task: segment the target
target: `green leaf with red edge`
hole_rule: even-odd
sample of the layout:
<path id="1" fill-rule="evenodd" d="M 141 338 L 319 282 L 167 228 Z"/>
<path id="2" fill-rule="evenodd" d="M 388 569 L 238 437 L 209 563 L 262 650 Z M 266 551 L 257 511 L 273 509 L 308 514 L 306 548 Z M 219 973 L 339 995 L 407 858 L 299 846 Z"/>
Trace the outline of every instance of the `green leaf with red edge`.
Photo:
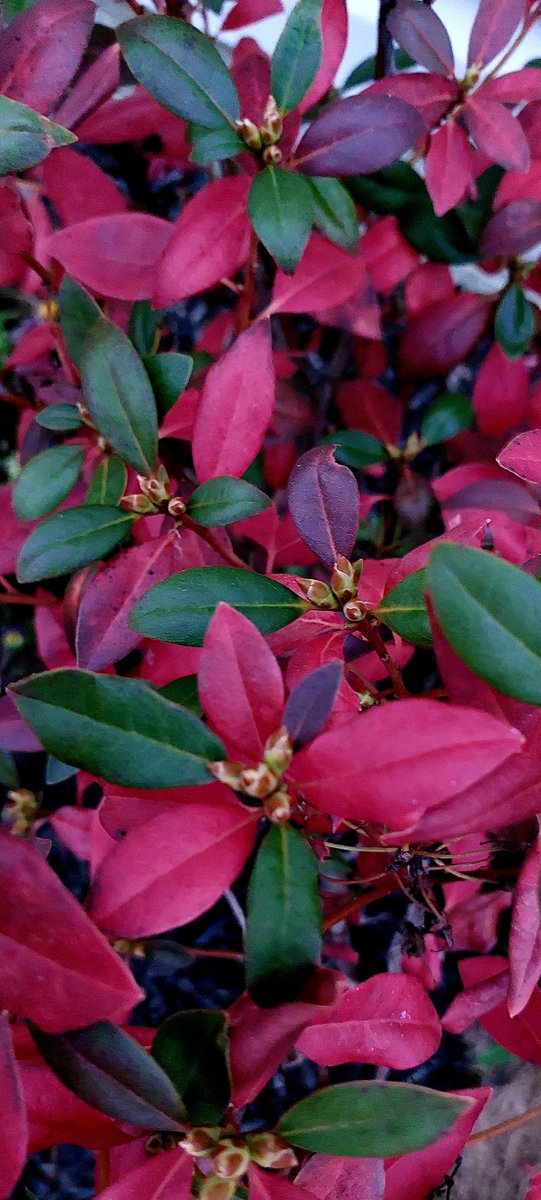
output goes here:
<path id="1" fill-rule="evenodd" d="M 308 181 L 300 174 L 273 166 L 267 166 L 254 177 L 248 200 L 248 212 L 255 232 L 281 268 L 287 273 L 294 271 L 306 247 L 312 224 L 312 194 Z"/>
<path id="2" fill-rule="evenodd" d="M 321 27 L 322 0 L 299 0 L 290 14 L 274 51 L 271 62 L 271 91 L 280 110 L 285 113 L 297 107 L 307 92 L 315 77 L 321 62 L 323 46 Z"/>
<path id="3" fill-rule="evenodd" d="M 152 1045 L 152 1054 L 174 1084 L 186 1107 L 190 1120 L 197 1124 L 219 1124 L 229 1104 L 231 1093 L 231 1083 L 228 1054 L 227 1013 L 217 1010 L 206 1009 L 181 1011 L 167 1018 L 159 1027 Z"/>
<path id="4" fill-rule="evenodd" d="M 163 1071 L 154 1058 L 123 1030 L 105 1019 L 80 1029 L 70 1030 L 63 1034 L 47 1034 L 31 1023 L 30 1030 L 41 1055 L 61 1081 L 82 1100 L 117 1120 L 151 1131 L 181 1131 L 186 1113 L 182 1100 L 168 1075 Z"/>

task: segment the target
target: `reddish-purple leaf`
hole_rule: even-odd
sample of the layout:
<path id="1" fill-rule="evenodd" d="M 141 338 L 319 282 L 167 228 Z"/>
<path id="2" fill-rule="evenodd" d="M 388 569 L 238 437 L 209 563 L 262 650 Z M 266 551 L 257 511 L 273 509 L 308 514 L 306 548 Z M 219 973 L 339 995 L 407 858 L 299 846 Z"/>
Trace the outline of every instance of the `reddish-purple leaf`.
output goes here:
<path id="1" fill-rule="evenodd" d="M 437 1013 L 422 984 L 414 976 L 394 973 L 376 975 L 345 992 L 337 1006 L 324 1023 L 313 1023 L 305 1029 L 297 1043 L 297 1048 L 311 1059 L 325 1066 L 334 1066 L 349 1062 L 362 1062 L 404 1070 L 415 1067 L 435 1053 L 441 1040 L 441 1024 Z"/>
<path id="2" fill-rule="evenodd" d="M 527 7 L 527 0 L 481 0 L 471 32 L 468 50 L 468 67 L 474 64 L 485 65 L 495 58 L 506 45 L 525 16 Z"/>
<path id="3" fill-rule="evenodd" d="M 152 295 L 158 263 L 171 237 L 174 228 L 170 223 L 148 213 L 136 212 L 122 212 L 78 222 L 54 233 L 46 241 L 44 252 L 56 260 L 80 282 L 100 295 L 126 300 L 146 299 Z"/>
<path id="4" fill-rule="evenodd" d="M 497 461 L 500 466 L 523 479 L 536 484 L 541 484 L 541 430 L 535 429 L 518 435 L 507 444 L 497 457 Z"/>
<path id="5" fill-rule="evenodd" d="M 463 112 L 465 122 L 477 148 L 495 162 L 510 170 L 526 171 L 530 164 L 530 151 L 527 139 L 517 118 L 497 100 L 486 100 L 473 95 L 467 99 Z"/>
<path id="6" fill-rule="evenodd" d="M 92 159 L 68 147 L 60 149 L 46 160 L 42 167 L 46 193 L 64 225 L 88 219 L 127 211 L 127 199 L 113 181 Z"/>
<path id="7" fill-rule="evenodd" d="M 223 22 L 221 27 L 222 31 L 239 29 L 246 25 L 262 20 L 270 16 L 283 12 L 283 6 L 280 0 L 237 0 Z"/>
<path id="8" fill-rule="evenodd" d="M 395 41 L 407 52 L 414 61 L 428 70 L 446 75 L 453 74 L 454 58 L 451 42 L 445 25 L 432 9 L 416 0 L 399 0 L 387 18 L 387 27 Z"/>
<path id="9" fill-rule="evenodd" d="M 234 881 L 242 868 L 253 846 L 257 813 L 228 798 L 228 789 L 224 789 L 224 799 L 179 804 L 178 812 L 163 812 L 129 832 L 108 854 L 97 873 L 91 897 L 91 915 L 98 925 L 108 932 L 131 938 L 146 937 L 189 922 L 211 907 Z"/>
<path id="10" fill-rule="evenodd" d="M 443 116 L 448 112 L 454 101 L 459 99 L 460 95 L 457 81 L 438 74 L 421 72 L 409 72 L 395 75 L 391 77 L 387 76 L 372 83 L 366 90 L 365 95 L 394 97 L 414 107 L 422 119 L 426 132 L 432 129 Z"/>
<path id="11" fill-rule="evenodd" d="M 445 374 L 466 357 L 484 331 L 490 315 L 490 308 L 485 298 L 463 292 L 443 298 L 424 309 L 410 321 L 402 338 L 400 349 L 400 366 L 405 376 L 417 379 L 439 374 Z"/>
<path id="12" fill-rule="evenodd" d="M 195 468 L 200 483 L 223 474 L 240 477 L 252 462 L 261 448 L 272 415 L 275 396 L 275 382 L 270 321 L 264 321 L 254 325 L 239 336 L 228 351 L 211 367 L 206 378 L 194 425 L 192 450 Z"/>
<path id="13" fill-rule="evenodd" d="M 227 743 L 233 752 L 257 761 L 261 758 L 265 740 L 281 726 L 284 695 L 282 676 L 277 661 L 262 635 L 245 616 L 225 603 L 219 603 L 207 630 L 201 655 L 198 682 L 199 698 L 211 726 Z"/>
<path id="14" fill-rule="evenodd" d="M 526 67 L 519 70 L 509 72 L 486 80 L 479 90 L 479 98 L 497 100 L 502 103 L 513 104 L 523 103 L 527 101 L 536 101 L 541 99 L 541 73 L 538 67 Z"/>
<path id="15" fill-rule="evenodd" d="M 251 1162 L 249 1169 L 249 1192 L 250 1200 L 315 1200 L 314 1194 L 297 1184 L 292 1182 L 275 1172 L 265 1171 Z"/>
<path id="16" fill-rule="evenodd" d="M 297 529 L 303 539 L 325 565 L 332 568 L 339 556 L 349 557 L 355 545 L 359 521 L 359 493 L 354 474 L 348 468 L 335 463 L 333 446 L 319 446 L 302 455 L 291 472 L 288 488 L 289 508 Z"/>
<path id="17" fill-rule="evenodd" d="M 159 1153 L 123 1174 L 104 1190 L 97 1192 L 96 1200 L 191 1200 L 191 1184 L 194 1166 L 192 1158 L 176 1147 L 164 1153 Z"/>
<path id="18" fill-rule="evenodd" d="M 443 215 L 463 200 L 466 193 L 474 182 L 476 161 L 475 152 L 464 130 L 451 117 L 434 132 L 430 140 L 430 146 L 425 162 L 425 181 L 438 217 Z"/>
<path id="19" fill-rule="evenodd" d="M 341 662 L 331 662 L 313 671 L 298 683 L 289 695 L 282 720 L 296 748 L 301 748 L 313 740 L 324 728 L 332 712 L 342 677 L 343 667 Z"/>
<path id="20" fill-rule="evenodd" d="M 508 990 L 508 981 L 507 960 L 500 956 L 472 959 L 473 970 L 461 963 L 460 968 L 464 989 L 452 1001 L 442 1019 L 443 1029 L 453 1033 L 461 1033 L 496 1007 L 504 1004 Z"/>
<path id="21" fill-rule="evenodd" d="M 120 553 L 95 576 L 84 589 L 78 612 L 76 635 L 77 662 L 79 666 L 98 671 L 123 657 L 138 645 L 141 636 L 128 627 L 129 615 L 135 603 L 150 587 L 169 576 L 175 571 L 176 548 L 169 535 L 134 546 Z"/>
<path id="22" fill-rule="evenodd" d="M 423 131 L 423 121 L 412 106 L 394 97 L 360 93 L 330 105 L 312 122 L 297 151 L 296 159 L 299 169 L 306 174 L 335 176 L 375 172 L 394 162 L 416 143 Z"/>
<path id="23" fill-rule="evenodd" d="M 0 1005 L 35 1022 L 48 1032 L 59 1032 L 106 1018 L 123 1021 L 143 996 L 130 972 L 89 919 L 77 901 L 64 887 L 35 847 L 6 833 L 0 833 Z"/>
<path id="24" fill-rule="evenodd" d="M 330 301 L 333 307 L 353 298 L 363 289 L 367 289 L 369 284 L 368 273 L 363 257 L 359 254 L 354 256 L 334 245 L 318 234 L 313 233 L 298 266 L 291 276 L 279 270 L 276 274 L 271 304 L 266 313 L 283 312 L 314 312 L 328 310 Z"/>
<path id="25" fill-rule="evenodd" d="M 16 1184 L 24 1165 L 27 1155 L 28 1127 L 22 1084 L 14 1052 L 9 1022 L 6 1013 L 1 1013 L 0 1018 L 0 1200 L 7 1200 Z"/>
<path id="26" fill-rule="evenodd" d="M 71 89 L 67 97 L 55 111 L 55 121 L 69 128 L 73 128 L 90 112 L 105 101 L 118 87 L 120 79 L 120 48 L 118 43 L 114 43 L 102 51 L 96 59 L 85 71 Z"/>
<path id="27" fill-rule="evenodd" d="M 297 1183 L 308 1189 L 320 1200 L 334 1200 L 338 1197 L 342 1200 L 383 1200 L 385 1183 L 382 1159 L 366 1158 L 358 1159 L 318 1154 L 314 1154 L 304 1163 L 297 1177 Z"/>
<path id="28" fill-rule="evenodd" d="M 510 979 L 508 1001 L 509 1016 L 515 1017 L 524 1009 L 538 983 L 541 972 L 541 924 L 540 901 L 541 867 L 541 837 L 539 833 L 527 855 L 518 877 L 514 895 L 511 927 L 509 941 L 509 967 Z"/>
<path id="29" fill-rule="evenodd" d="M 525 418 L 528 406 L 529 380 L 528 372 L 523 358 L 509 359 L 499 344 L 495 342 L 491 347 L 480 368 L 473 389 L 473 405 L 478 429 L 485 434 L 502 437 L 510 428 L 520 426 Z"/>
<path id="30" fill-rule="evenodd" d="M 44 115 L 48 114 L 62 95 L 78 67 L 87 44 L 95 16 L 95 7 L 91 0 L 39 0 L 23 12 L 2 32 L 0 43 L 0 89 L 4 95 L 28 105 Z"/>
<path id="31" fill-rule="evenodd" d="M 518 256 L 527 252 L 541 240 L 541 201 L 532 199 L 519 199 L 510 202 L 501 208 L 489 221 L 484 230 L 480 244 L 481 255 L 485 258 Z"/>
<path id="32" fill-rule="evenodd" d="M 187 203 L 173 229 L 173 235 L 157 271 L 154 286 L 154 304 L 164 305 L 180 301 L 217 284 L 222 277 L 234 275 L 245 262 L 248 254 L 251 227 L 247 213 L 247 199 L 251 181 L 248 176 L 233 176 L 211 182 L 204 187 Z"/>

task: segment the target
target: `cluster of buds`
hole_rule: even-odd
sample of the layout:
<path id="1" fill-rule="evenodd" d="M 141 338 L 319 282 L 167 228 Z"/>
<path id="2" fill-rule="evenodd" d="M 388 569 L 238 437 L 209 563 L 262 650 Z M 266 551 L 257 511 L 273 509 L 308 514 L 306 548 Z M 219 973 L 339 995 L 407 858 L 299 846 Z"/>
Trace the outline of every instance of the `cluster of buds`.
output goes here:
<path id="1" fill-rule="evenodd" d="M 246 118 L 236 121 L 236 129 L 242 139 L 250 149 L 262 151 L 263 162 L 267 165 L 278 165 L 282 159 L 282 153 L 276 144 L 281 138 L 283 131 L 283 119 L 273 96 L 270 95 L 264 111 L 262 124 L 258 127 L 251 119 Z"/>
<path id="2" fill-rule="evenodd" d="M 264 813 L 272 823 L 280 823 L 288 820 L 292 811 L 292 801 L 286 789 L 281 786 L 281 780 L 291 761 L 293 753 L 293 745 L 286 727 L 282 727 L 268 738 L 264 748 L 263 761 L 247 768 L 240 762 L 222 761 L 209 763 L 209 768 L 219 780 L 241 793 L 264 802 Z"/>
<path id="3" fill-rule="evenodd" d="M 171 495 L 169 480 L 165 467 L 160 466 L 156 475 L 151 477 L 138 475 L 137 479 L 140 489 L 140 493 L 125 495 L 122 499 L 122 506 L 130 511 L 140 515 L 147 515 L 159 513 L 167 513 L 177 519 L 181 519 L 186 510 L 186 504 L 178 497 Z"/>
<path id="4" fill-rule="evenodd" d="M 336 561 L 329 585 L 322 581 L 314 579 L 298 579 L 299 586 L 307 598 L 314 607 L 324 610 L 337 610 L 341 608 L 345 611 L 347 606 L 354 602 L 360 606 L 361 602 L 353 600 L 357 594 L 358 583 L 362 572 L 363 563 L 361 559 L 353 565 L 345 556 L 340 555 Z M 364 605 L 363 614 L 366 610 Z"/>
<path id="5" fill-rule="evenodd" d="M 272 1133 L 264 1133 L 241 1135 L 225 1131 L 213 1126 L 205 1127 L 193 1127 L 178 1144 L 187 1153 L 201 1162 L 197 1192 L 199 1200 L 231 1200 L 240 1179 L 245 1175 L 251 1161 L 268 1169 L 290 1169 L 298 1164 L 292 1149 L 280 1138 Z"/>
<path id="6" fill-rule="evenodd" d="M 33 824 L 39 806 L 39 802 L 33 792 L 24 788 L 8 791 L 8 803 L 3 810 L 2 819 L 9 827 L 11 833 L 24 837 L 28 834 Z"/>

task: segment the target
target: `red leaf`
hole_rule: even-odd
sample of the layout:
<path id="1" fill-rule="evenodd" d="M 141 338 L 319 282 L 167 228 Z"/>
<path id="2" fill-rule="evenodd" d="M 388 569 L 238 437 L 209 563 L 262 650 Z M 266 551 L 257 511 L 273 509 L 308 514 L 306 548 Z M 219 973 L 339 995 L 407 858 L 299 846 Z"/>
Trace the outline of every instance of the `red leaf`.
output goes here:
<path id="1" fill-rule="evenodd" d="M 413 107 L 390 95 L 375 95 L 364 92 L 336 102 L 326 108 L 311 124 L 297 149 L 296 164 L 304 173 L 312 175 L 349 175 L 375 172 L 392 163 L 414 145 L 423 132 L 423 122 Z"/>
<path id="2" fill-rule="evenodd" d="M 507 72 L 503 75 L 487 79 L 479 89 L 479 98 L 497 100 L 502 103 L 517 104 L 541 99 L 541 79 L 539 67 L 526 67 L 516 71 Z"/>
<path id="3" fill-rule="evenodd" d="M 139 143 L 151 135 L 158 135 L 162 144 L 159 154 L 170 156 L 173 150 L 183 160 L 187 160 L 191 149 L 186 140 L 186 123 L 180 118 L 169 112 L 152 97 L 143 86 L 137 84 L 130 94 L 119 99 L 113 98 L 101 104 L 85 118 L 77 128 L 77 135 L 83 141 L 98 144 L 122 143 L 128 141 Z"/>
<path id="4" fill-rule="evenodd" d="M 291 276 L 279 270 L 276 274 L 271 305 L 266 309 L 267 314 L 278 312 L 315 312 L 327 309 L 330 301 L 337 306 L 351 297 L 367 280 L 366 264 L 360 255 L 352 256 L 314 232 L 296 270 Z"/>
<path id="5" fill-rule="evenodd" d="M 190 1200 L 194 1160 L 179 1148 L 175 1148 L 166 1152 L 156 1154 L 141 1165 L 129 1171 L 104 1190 L 97 1193 L 96 1200 L 142 1200 Z"/>
<path id="6" fill-rule="evenodd" d="M 322 1024 L 313 1023 L 305 1029 L 296 1046 L 303 1054 L 324 1066 L 333 1066 L 350 1062 L 360 1062 L 389 1067 L 398 1070 L 408 1070 L 422 1063 L 436 1052 L 441 1039 L 441 1024 L 435 1009 L 424 988 L 415 977 L 394 973 L 376 975 L 346 991 L 335 1009 Z"/>
<path id="7" fill-rule="evenodd" d="M 170 437 L 185 440 L 192 440 L 195 417 L 200 399 L 200 392 L 195 388 L 187 388 L 168 411 L 159 429 L 160 438 Z"/>
<path id="8" fill-rule="evenodd" d="M 432 1190 L 437 1188 L 452 1167 L 461 1152 L 487 1101 L 490 1097 L 492 1089 L 487 1087 L 471 1089 L 451 1093 L 458 1096 L 470 1098 L 473 1102 L 448 1131 L 434 1143 L 424 1149 L 385 1160 L 385 1200 L 425 1200 Z"/>
<path id="9" fill-rule="evenodd" d="M 205 186 L 187 203 L 173 229 L 173 235 L 157 271 L 154 292 L 154 303 L 159 306 L 176 302 L 213 286 L 224 276 L 234 275 L 246 261 L 249 246 L 250 228 L 246 207 L 250 181 L 248 176 L 237 176 L 213 181 Z"/>
<path id="10" fill-rule="evenodd" d="M 525 1196 L 525 1200 L 541 1200 L 541 1170 L 531 1177 L 528 1190 Z"/>
<path id="11" fill-rule="evenodd" d="M 530 150 L 526 137 L 518 120 L 504 105 L 495 100 L 485 100 L 474 95 L 468 98 L 463 109 L 464 120 L 477 147 L 492 160 L 508 169 L 526 171 L 530 164 Z"/>
<path id="12" fill-rule="evenodd" d="M 87 44 L 94 19 L 95 7 L 91 0 L 38 0 L 31 8 L 21 13 L 2 33 L 0 44 L 0 89 L 6 96 L 26 104 L 44 114 L 48 114 L 62 95 L 78 67 Z"/>
<path id="13" fill-rule="evenodd" d="M 523 479 L 533 483 L 541 483 L 541 430 L 536 429 L 518 435 L 503 448 L 496 460 L 500 466 Z"/>
<path id="14" fill-rule="evenodd" d="M 466 965 L 471 960 L 466 960 L 460 963 L 459 967 L 464 990 L 454 998 L 442 1019 L 443 1028 L 453 1033 L 462 1033 L 474 1023 L 499 1005 L 503 1006 L 508 991 L 508 979 L 507 962 L 502 956 L 489 956 L 472 960 L 473 967 Z"/>
<path id="15" fill-rule="evenodd" d="M 120 80 L 120 48 L 118 43 L 114 43 L 102 51 L 96 59 L 85 71 L 71 89 L 67 97 L 55 112 L 55 121 L 69 128 L 75 127 L 91 111 L 106 100 L 118 87 Z"/>
<path id="16" fill-rule="evenodd" d="M 518 877 L 514 895 L 511 927 L 509 941 L 509 964 L 510 980 L 508 1002 L 509 1015 L 515 1018 L 524 1008 L 537 985 L 541 974 L 541 923 L 540 900 L 541 864 L 541 837 L 539 833 L 527 855 Z"/>
<path id="17" fill-rule="evenodd" d="M 526 172 L 509 171 L 504 174 L 498 187 L 493 202 L 494 212 L 513 201 L 520 201 L 525 199 L 541 201 L 541 161 L 534 159 Z"/>
<path id="18" fill-rule="evenodd" d="M 382 217 L 363 233 L 361 252 L 376 290 L 380 293 L 390 292 L 414 270 L 419 261 L 419 253 L 413 249 L 402 235 L 395 216 Z"/>
<path id="19" fill-rule="evenodd" d="M 323 45 L 321 62 L 315 77 L 299 106 L 300 113 L 304 113 L 325 95 L 333 83 L 346 49 L 348 33 L 348 17 L 346 0 L 323 0 L 321 16 L 321 28 Z"/>
<path id="20" fill-rule="evenodd" d="M 437 215 L 441 216 L 461 202 L 475 180 L 475 152 L 465 132 L 451 117 L 432 135 L 425 165 L 425 180 Z"/>
<path id="21" fill-rule="evenodd" d="M 265 1171 L 251 1162 L 249 1169 L 249 1194 L 250 1200 L 315 1200 L 312 1193 L 274 1172 Z"/>
<path id="22" fill-rule="evenodd" d="M 434 302 L 454 295 L 454 283 L 448 266 L 443 264 L 423 262 L 407 280 L 405 294 L 406 308 L 409 318 L 415 316 L 425 308 L 429 308 Z"/>
<path id="23" fill-rule="evenodd" d="M 514 256 L 521 255 L 533 247 L 541 238 L 541 201 L 531 199 L 513 200 L 501 208 L 489 221 L 484 230 L 480 243 L 481 254 L 484 258 Z"/>
<path id="24" fill-rule="evenodd" d="M 198 683 L 199 698 L 212 728 L 227 742 L 229 747 L 244 758 L 261 760 L 265 740 L 281 726 L 284 695 L 282 676 L 278 664 L 262 635 L 246 617 L 225 603 L 219 603 L 207 631 L 201 656 Z"/>
<path id="25" fill-rule="evenodd" d="M 254 23 L 283 11 L 281 0 L 236 0 L 234 6 L 228 14 L 221 27 L 222 31 L 232 30 L 240 28 L 247 24 Z"/>
<path id="26" fill-rule="evenodd" d="M 314 1154 L 304 1163 L 297 1177 L 297 1182 L 305 1186 L 320 1200 L 367 1200 L 382 1200 L 385 1185 L 382 1159 L 355 1159 L 319 1154 Z"/>
<path id="27" fill-rule="evenodd" d="M 403 414 L 402 406 L 399 400 L 379 384 L 359 379 L 354 381 L 346 381 L 340 384 L 337 397 L 337 401 L 343 420 L 349 428 L 366 432 L 387 444 L 396 444 L 401 433 Z"/>
<path id="28" fill-rule="evenodd" d="M 327 567 L 332 568 L 341 554 L 348 558 L 355 544 L 359 521 L 359 496 L 357 483 L 353 474 L 348 468 L 337 464 L 334 458 L 334 448 L 330 446 L 319 446 L 309 451 L 298 460 L 290 476 L 288 488 L 288 501 L 291 514 L 301 537 Z"/>
<path id="29" fill-rule="evenodd" d="M 454 56 L 448 32 L 442 21 L 430 7 L 419 4 L 417 0 L 399 0 L 387 18 L 387 27 L 395 41 L 407 52 L 414 61 L 428 70 L 445 75 L 452 75 L 454 67 Z"/>
<path id="30" fill-rule="evenodd" d="M 264 321 L 254 325 L 239 336 L 228 351 L 212 366 L 206 377 L 194 424 L 192 453 L 198 479 L 202 482 L 219 475 L 242 476 L 261 448 L 272 415 L 275 396 L 275 383 L 270 322 Z"/>
<path id="31" fill-rule="evenodd" d="M 237 877 L 254 845 L 256 814 L 230 798 L 225 787 L 223 799 L 198 801 L 181 805 L 177 813 L 164 812 L 132 830 L 111 850 L 98 871 L 91 896 L 91 916 L 104 930 L 130 938 L 145 937 L 191 921 L 212 906 Z"/>
<path id="32" fill-rule="evenodd" d="M 27 1154 L 28 1126 L 20 1076 L 15 1058 L 9 1022 L 6 1013 L 1 1013 L 0 1018 L 0 1113 L 1 1120 L 0 1131 L 0 1200 L 7 1200 L 16 1184 L 24 1165 Z"/>
<path id="33" fill-rule="evenodd" d="M 436 374 L 445 374 L 465 358 L 483 333 L 489 318 L 490 310 L 486 300 L 474 295 L 462 292 L 436 302 L 411 320 L 402 338 L 400 349 L 400 363 L 402 371 L 408 378 L 421 379 Z"/>
<path id="34" fill-rule="evenodd" d="M 157 265 L 170 239 L 174 227 L 167 222 L 148 213 L 115 213 L 106 217 L 94 217 L 53 233 L 47 240 L 46 253 L 57 260 L 76 279 L 100 295 L 126 300 L 144 299 L 152 295 Z"/>
<path id="35" fill-rule="evenodd" d="M 541 157 L 541 99 L 527 104 L 521 111 L 519 115 L 519 120 L 528 140 L 533 158 L 539 160 Z M 533 68 L 537 74 L 538 68 Z"/>
<path id="36" fill-rule="evenodd" d="M 120 1021 L 126 1018 L 142 995 L 128 969 L 93 925 L 73 896 L 65 889 L 37 849 L 28 843 L 4 833 L 0 833 L 0 908 L 1 926 L 0 1005 L 39 1024 L 45 1031 L 55 1033 L 107 1018 Z"/>
<path id="37" fill-rule="evenodd" d="M 495 58 L 506 45 L 525 16 L 528 0 L 481 0 L 470 36 L 467 65 L 485 65 Z"/>
<path id="38" fill-rule="evenodd" d="M 391 77 L 387 76 L 371 84 L 364 94 L 394 97 L 414 107 L 422 119 L 427 133 L 449 109 L 454 101 L 459 99 L 459 88 L 456 80 L 446 78 L 439 74 L 415 72 L 408 72 Z"/>
<path id="39" fill-rule="evenodd" d="M 45 160 L 43 167 L 45 190 L 61 220 L 65 225 L 95 217 L 99 217 L 114 213 L 126 212 L 127 199 L 110 177 L 88 157 L 68 147 L 57 150 L 54 155 Z"/>
<path id="40" fill-rule="evenodd" d="M 478 428 L 483 433 L 496 436 L 504 435 L 510 428 L 521 425 L 525 418 L 528 405 L 528 372 L 523 358 L 513 360 L 509 359 L 498 343 L 494 343 L 483 362 L 474 385 L 473 394 L 473 404 Z"/>
<path id="41" fill-rule="evenodd" d="M 23 279 L 27 268 L 21 257 L 21 254 L 30 252 L 32 248 L 32 228 L 23 210 L 19 194 L 10 183 L 1 183 L 0 188 L 0 284 L 4 286 L 14 284 Z"/>
<path id="42" fill-rule="evenodd" d="M 123 657 L 138 645 L 141 637 L 128 627 L 128 618 L 135 603 L 151 586 L 172 574 L 175 568 L 175 546 L 169 535 L 132 547 L 120 553 L 91 580 L 84 589 L 77 617 L 76 644 L 78 666 L 98 671 Z"/>
<path id="43" fill-rule="evenodd" d="M 323 734 L 311 745 L 295 756 L 291 771 L 309 802 L 326 812 L 356 820 L 374 820 L 398 829 L 419 818 L 425 810 L 449 798 L 494 769 L 523 746 L 523 738 L 516 730 L 493 717 L 468 708 L 448 707 L 430 699 L 399 700 L 383 708 L 375 708 L 343 726 Z M 353 746 L 362 747 L 362 755 L 351 750 Z"/>

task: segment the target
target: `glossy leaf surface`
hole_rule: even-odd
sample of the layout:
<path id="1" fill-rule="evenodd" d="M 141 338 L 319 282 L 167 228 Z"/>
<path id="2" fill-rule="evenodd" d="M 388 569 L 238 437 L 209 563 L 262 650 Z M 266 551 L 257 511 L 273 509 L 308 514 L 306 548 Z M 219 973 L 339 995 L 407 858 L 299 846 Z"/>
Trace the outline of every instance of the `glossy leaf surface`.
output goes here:
<path id="1" fill-rule="evenodd" d="M 183 1101 L 190 1118 L 196 1124 L 213 1124 L 221 1121 L 230 1099 L 231 1086 L 228 1061 L 227 1015 L 220 1011 L 207 1009 L 182 1011 L 167 1018 L 160 1026 L 153 1041 L 152 1054 L 174 1084 Z"/>
<path id="2" fill-rule="evenodd" d="M 156 466 L 157 442 L 157 413 L 151 385 L 141 361 L 130 340 L 112 323 L 102 318 L 94 324 L 85 340 L 80 363 L 81 375 L 86 405 L 97 428 L 125 461 L 143 475 L 151 476 Z"/>
<path id="3" fill-rule="evenodd" d="M 125 538 L 134 520 L 134 515 L 106 505 L 89 505 L 64 510 L 49 517 L 36 527 L 25 541 L 19 556 L 17 567 L 17 576 L 21 582 L 30 582 L 66 574 L 105 556 Z"/>

